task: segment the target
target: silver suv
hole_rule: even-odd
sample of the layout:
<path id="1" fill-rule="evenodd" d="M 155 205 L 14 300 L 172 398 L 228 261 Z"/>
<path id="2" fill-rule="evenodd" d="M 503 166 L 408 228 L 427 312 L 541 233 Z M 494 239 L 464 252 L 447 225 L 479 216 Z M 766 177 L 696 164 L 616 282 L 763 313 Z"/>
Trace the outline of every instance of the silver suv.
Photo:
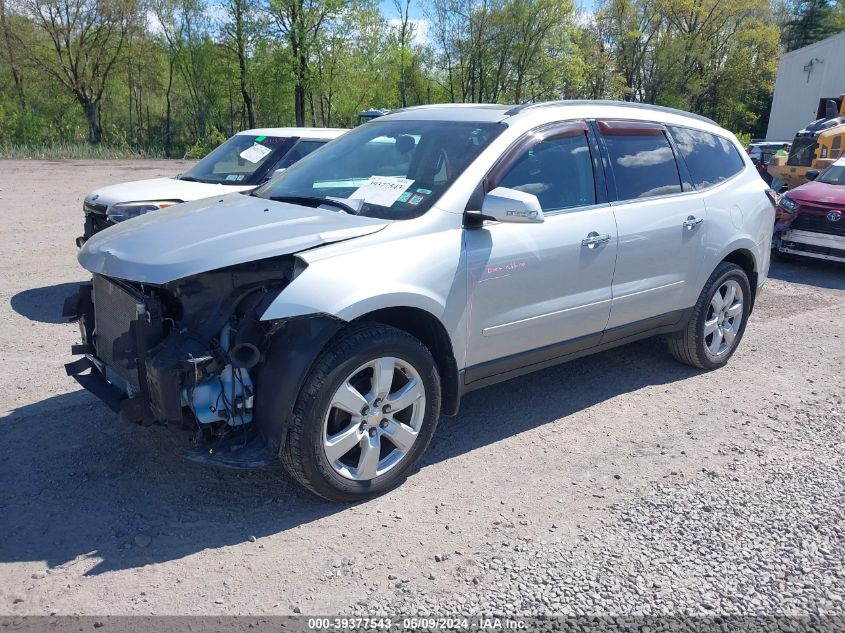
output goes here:
<path id="1" fill-rule="evenodd" d="M 66 370 L 131 421 L 179 425 L 196 431 L 192 459 L 232 466 L 259 466 L 279 457 L 291 475 L 313 492 L 328 499 L 350 501 L 381 493 L 401 483 L 426 450 L 441 414 L 456 415 L 462 393 L 641 338 L 663 335 L 676 359 L 704 370 L 722 367 L 739 345 L 759 288 L 766 281 L 774 215 L 772 198 L 734 136 L 707 119 L 672 110 L 606 102 L 556 102 L 515 107 L 471 105 L 410 108 L 375 119 L 324 146 L 255 191 L 187 203 L 121 223 L 90 239 L 78 259 L 94 278 L 66 303 L 66 314 L 79 320 L 83 341 Z"/>

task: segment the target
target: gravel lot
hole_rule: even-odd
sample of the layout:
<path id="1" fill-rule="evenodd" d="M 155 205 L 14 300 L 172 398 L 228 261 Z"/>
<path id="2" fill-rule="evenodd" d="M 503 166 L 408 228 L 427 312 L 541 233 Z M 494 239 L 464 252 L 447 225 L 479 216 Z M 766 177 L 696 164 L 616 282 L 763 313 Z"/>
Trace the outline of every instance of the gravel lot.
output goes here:
<path id="1" fill-rule="evenodd" d="M 658 340 L 641 342 L 468 395 L 457 418 L 444 418 L 421 469 L 402 488 L 376 500 L 353 506 L 329 504 L 304 493 L 278 469 L 243 473 L 206 468 L 179 457 L 187 438 L 161 429 L 119 425 L 110 412 L 63 374 L 77 330 L 60 319 L 61 301 L 86 274 L 76 263 L 73 239 L 81 232 L 81 197 L 94 186 L 179 172 L 185 164 L 164 161 L 62 162 L 0 161 L 0 295 L 0 536 L 0 614 L 429 614 L 494 612 L 501 614 L 845 614 L 845 406 L 842 391 L 845 356 L 845 267 L 811 262 L 775 266 L 738 352 L 727 368 L 706 374 L 675 363 Z"/>

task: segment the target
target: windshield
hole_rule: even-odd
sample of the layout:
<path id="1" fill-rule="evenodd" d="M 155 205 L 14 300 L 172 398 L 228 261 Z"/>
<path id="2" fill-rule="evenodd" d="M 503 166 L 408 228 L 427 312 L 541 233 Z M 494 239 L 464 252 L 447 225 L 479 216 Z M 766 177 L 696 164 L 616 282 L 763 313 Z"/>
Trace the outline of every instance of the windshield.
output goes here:
<path id="1" fill-rule="evenodd" d="M 505 127 L 498 124 L 473 122 L 388 120 L 375 120 L 342 136 L 256 190 L 253 195 L 270 199 L 334 197 L 359 201 L 361 215 L 386 219 L 409 219 L 423 214 L 479 154 Z"/>
<path id="2" fill-rule="evenodd" d="M 824 183 L 836 185 L 845 185 L 845 164 L 841 165 L 832 165 L 819 176 L 818 181 Z"/>
<path id="3" fill-rule="evenodd" d="M 246 135 L 237 135 L 230 138 L 202 159 L 189 170 L 183 173 L 179 178 L 206 183 L 247 186 L 259 184 L 281 159 L 290 151 L 297 139 L 292 137 L 281 137 Z"/>
<path id="4" fill-rule="evenodd" d="M 819 146 L 813 137 L 795 137 L 788 156 L 787 165 L 792 166 L 810 166 L 814 160 L 816 148 Z"/>

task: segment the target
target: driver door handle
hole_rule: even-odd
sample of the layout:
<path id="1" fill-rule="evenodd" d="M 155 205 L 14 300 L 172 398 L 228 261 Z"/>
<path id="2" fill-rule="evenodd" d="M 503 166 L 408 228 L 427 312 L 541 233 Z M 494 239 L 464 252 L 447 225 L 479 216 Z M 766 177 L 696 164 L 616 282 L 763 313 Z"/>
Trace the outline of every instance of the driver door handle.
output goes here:
<path id="1" fill-rule="evenodd" d="M 697 218 L 691 215 L 683 222 L 683 225 L 686 229 L 691 230 L 696 226 L 703 222 L 703 218 Z"/>
<path id="2" fill-rule="evenodd" d="M 590 232 L 586 238 L 582 239 L 581 244 L 589 248 L 594 248 L 598 245 L 606 243 L 610 241 L 611 237 L 607 234 L 601 234 L 594 232 Z"/>

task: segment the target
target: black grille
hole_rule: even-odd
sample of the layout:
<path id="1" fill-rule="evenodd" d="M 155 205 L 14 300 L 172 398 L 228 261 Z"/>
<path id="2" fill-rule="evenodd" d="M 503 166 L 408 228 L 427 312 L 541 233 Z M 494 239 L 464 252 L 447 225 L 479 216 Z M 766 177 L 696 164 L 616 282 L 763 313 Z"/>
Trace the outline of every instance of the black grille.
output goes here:
<path id="1" fill-rule="evenodd" d="M 101 215 L 94 213 L 89 213 L 85 215 L 84 236 L 86 240 L 93 236 L 95 234 L 115 224 L 109 220 L 105 215 Z"/>
<path id="2" fill-rule="evenodd" d="M 99 204 L 86 201 L 83 204 L 83 209 L 85 213 L 94 213 L 104 215 L 107 213 L 107 205 L 103 204 Z"/>
<path id="3" fill-rule="evenodd" d="M 845 217 L 836 222 L 832 222 L 824 215 L 818 215 L 807 213 L 800 213 L 790 226 L 790 229 L 806 231 L 845 237 Z"/>
<path id="4" fill-rule="evenodd" d="M 793 142 L 787 161 L 787 166 L 811 166 L 814 160 L 816 151 L 818 144 L 814 137 L 796 137 Z"/>
<path id="5" fill-rule="evenodd" d="M 122 377 L 137 390 L 144 379 L 139 374 L 139 366 L 143 372 L 143 361 L 146 351 L 161 340 L 163 333 L 159 301 L 147 296 L 128 284 L 99 275 L 93 275 L 94 328 L 94 345 L 97 357 Z"/>

